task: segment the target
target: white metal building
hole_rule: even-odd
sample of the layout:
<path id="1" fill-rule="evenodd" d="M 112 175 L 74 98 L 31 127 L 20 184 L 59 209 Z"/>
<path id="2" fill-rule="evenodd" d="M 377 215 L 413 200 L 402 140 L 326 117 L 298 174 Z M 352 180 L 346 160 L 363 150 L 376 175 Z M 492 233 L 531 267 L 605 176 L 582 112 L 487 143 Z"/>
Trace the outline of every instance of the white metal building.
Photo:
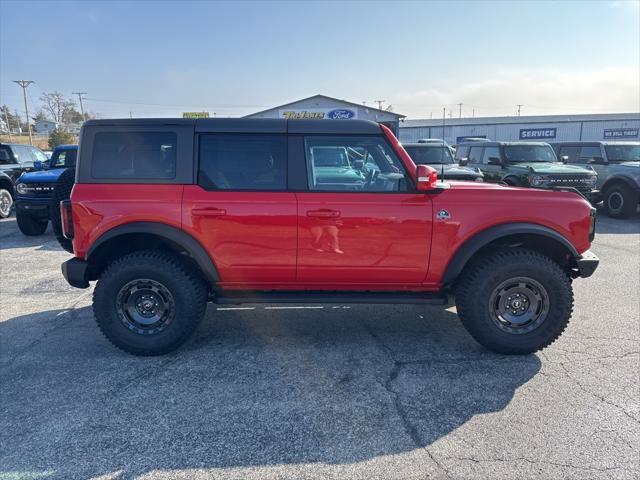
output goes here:
<path id="1" fill-rule="evenodd" d="M 400 123 L 399 137 L 401 142 L 410 143 L 423 138 L 442 138 L 452 145 L 472 136 L 498 141 L 590 141 L 613 140 L 640 140 L 640 113 L 613 113 L 608 114 L 497 117 L 445 119 L 443 133 L 443 120 L 432 119 L 426 120 L 405 120 Z"/>
<path id="2" fill-rule="evenodd" d="M 322 95 L 315 95 L 300 100 L 248 115 L 244 118 L 271 118 L 304 119 L 361 119 L 374 121 L 386 125 L 397 135 L 401 119 L 406 117 L 403 115 L 361 104 L 346 101 Z"/>

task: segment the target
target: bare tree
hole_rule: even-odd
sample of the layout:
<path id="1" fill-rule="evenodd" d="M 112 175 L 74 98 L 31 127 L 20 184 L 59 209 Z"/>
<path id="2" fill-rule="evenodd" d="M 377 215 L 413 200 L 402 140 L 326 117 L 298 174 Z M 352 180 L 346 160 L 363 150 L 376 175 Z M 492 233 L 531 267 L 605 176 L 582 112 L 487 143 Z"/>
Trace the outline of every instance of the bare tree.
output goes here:
<path id="1" fill-rule="evenodd" d="M 50 93 L 44 92 L 40 99 L 43 103 L 42 107 L 51 117 L 54 121 L 60 124 L 64 122 L 65 116 L 69 110 L 75 107 L 75 103 L 71 100 L 64 97 L 62 93 L 56 91 Z"/>

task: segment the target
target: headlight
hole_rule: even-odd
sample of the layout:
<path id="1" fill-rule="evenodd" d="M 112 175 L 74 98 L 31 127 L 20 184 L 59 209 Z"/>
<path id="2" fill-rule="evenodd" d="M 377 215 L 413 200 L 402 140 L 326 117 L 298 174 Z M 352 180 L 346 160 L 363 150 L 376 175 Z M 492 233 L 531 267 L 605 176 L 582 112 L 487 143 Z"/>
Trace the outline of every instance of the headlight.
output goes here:
<path id="1" fill-rule="evenodd" d="M 531 175 L 533 176 L 529 176 L 529 182 L 531 186 L 540 186 L 544 184 L 544 183 L 548 181 L 548 178 L 540 175 Z"/>
<path id="2" fill-rule="evenodd" d="M 597 180 L 597 176 L 591 176 L 588 181 L 587 183 L 592 186 L 594 186 L 596 184 Z"/>
<path id="3" fill-rule="evenodd" d="M 29 190 L 27 186 L 23 183 L 19 183 L 16 185 L 16 189 L 19 194 L 24 194 L 28 193 Z"/>

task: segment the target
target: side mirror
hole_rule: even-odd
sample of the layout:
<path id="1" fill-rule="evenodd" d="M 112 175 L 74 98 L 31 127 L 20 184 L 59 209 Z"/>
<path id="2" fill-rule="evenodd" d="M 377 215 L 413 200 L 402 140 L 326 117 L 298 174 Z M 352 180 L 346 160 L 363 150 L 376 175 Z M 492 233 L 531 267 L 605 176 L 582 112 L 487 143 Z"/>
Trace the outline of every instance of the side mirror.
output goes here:
<path id="1" fill-rule="evenodd" d="M 417 185 L 417 190 L 423 192 L 430 191 L 436 188 L 437 178 L 437 173 L 435 169 L 427 165 L 417 165 L 416 169 Z"/>
<path id="2" fill-rule="evenodd" d="M 461 157 L 459 161 L 459 165 L 464 166 L 466 166 L 467 165 L 469 161 L 468 157 Z"/>
<path id="3" fill-rule="evenodd" d="M 593 157 L 589 159 L 588 159 L 587 163 L 590 164 L 600 164 L 602 165 L 607 163 L 603 157 Z"/>
<path id="4" fill-rule="evenodd" d="M 493 165 L 502 165 L 502 162 L 500 158 L 496 157 L 489 157 L 488 162 L 488 164 Z"/>
<path id="5" fill-rule="evenodd" d="M 39 171 L 44 170 L 44 165 L 42 161 L 36 160 L 33 163 L 34 170 Z"/>

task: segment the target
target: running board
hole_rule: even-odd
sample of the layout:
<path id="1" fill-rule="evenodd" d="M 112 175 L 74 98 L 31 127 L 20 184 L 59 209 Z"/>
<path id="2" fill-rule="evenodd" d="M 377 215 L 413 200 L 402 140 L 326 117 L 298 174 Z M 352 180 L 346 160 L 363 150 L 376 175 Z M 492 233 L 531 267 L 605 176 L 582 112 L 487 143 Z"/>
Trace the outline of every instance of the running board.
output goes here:
<path id="1" fill-rule="evenodd" d="M 291 291 L 256 291 L 240 292 L 225 291 L 213 293 L 210 299 L 213 303 L 222 304 L 279 303 L 312 304 L 335 303 L 364 304 L 417 304 L 444 305 L 448 303 L 448 297 L 441 293 L 426 292 L 422 293 L 408 292 L 353 292 L 347 293 L 328 291 L 303 291 L 299 292 Z"/>

